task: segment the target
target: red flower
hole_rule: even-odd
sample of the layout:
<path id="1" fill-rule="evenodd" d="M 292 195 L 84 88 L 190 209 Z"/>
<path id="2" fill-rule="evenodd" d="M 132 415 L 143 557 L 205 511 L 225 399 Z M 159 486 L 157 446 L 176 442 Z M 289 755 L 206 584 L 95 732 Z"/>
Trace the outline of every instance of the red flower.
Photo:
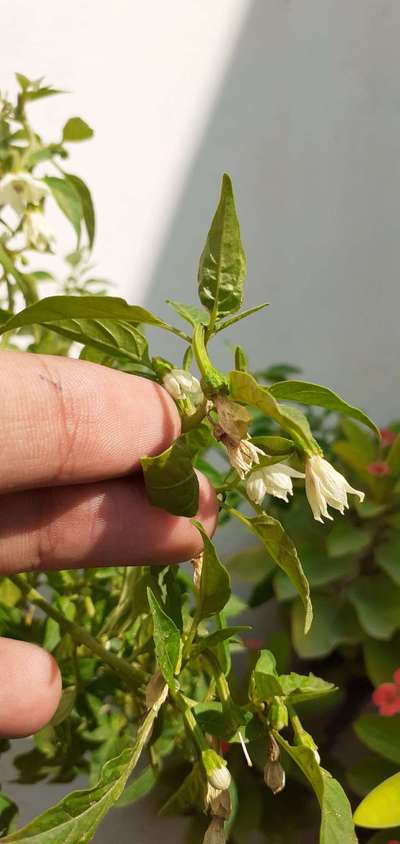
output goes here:
<path id="1" fill-rule="evenodd" d="M 387 844 L 400 844 L 400 842 L 396 839 L 392 839 L 388 841 Z"/>
<path id="2" fill-rule="evenodd" d="M 380 715 L 387 717 L 400 713 L 400 669 L 397 669 L 393 676 L 393 683 L 384 683 L 376 688 L 372 696 L 373 703 L 376 705 L 379 710 Z"/>
<path id="3" fill-rule="evenodd" d="M 377 462 L 370 463 L 367 468 L 368 473 L 372 475 L 379 476 L 385 476 L 390 474 L 390 468 L 388 464 L 384 461 L 375 461 Z"/>
<path id="4" fill-rule="evenodd" d="M 220 752 L 223 756 L 224 755 L 229 751 L 230 747 L 230 743 L 224 740 L 221 740 L 220 743 Z"/>
<path id="5" fill-rule="evenodd" d="M 262 649 L 263 645 L 263 640 L 259 638 L 255 638 L 249 637 L 245 639 L 244 638 L 243 642 L 247 649 L 252 650 L 258 650 Z"/>
<path id="6" fill-rule="evenodd" d="M 397 436 L 396 432 L 393 431 L 389 428 L 381 428 L 380 431 L 381 437 L 381 441 L 383 446 L 388 446 L 392 444 L 396 440 Z"/>

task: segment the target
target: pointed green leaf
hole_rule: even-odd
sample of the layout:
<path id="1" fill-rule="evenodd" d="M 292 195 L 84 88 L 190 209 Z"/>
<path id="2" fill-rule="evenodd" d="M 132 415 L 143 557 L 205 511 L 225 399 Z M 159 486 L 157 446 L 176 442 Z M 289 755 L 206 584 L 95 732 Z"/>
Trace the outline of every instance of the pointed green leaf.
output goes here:
<path id="1" fill-rule="evenodd" d="M 234 626 L 230 627 L 226 627 L 201 638 L 191 649 L 191 659 L 196 657 L 205 650 L 214 648 L 214 647 L 230 638 L 237 637 L 239 633 L 245 632 L 253 629 L 249 626 Z"/>
<path id="2" fill-rule="evenodd" d="M 82 208 L 83 217 L 87 231 L 90 249 L 93 245 L 95 236 L 96 224 L 95 211 L 91 194 L 89 189 L 84 181 L 79 177 L 73 174 L 65 173 L 65 177 L 72 185 L 80 197 Z"/>
<path id="3" fill-rule="evenodd" d="M 246 260 L 240 237 L 240 229 L 236 211 L 231 180 L 228 175 L 224 174 L 222 183 L 220 200 L 208 234 L 205 246 L 200 259 L 198 275 L 199 295 L 202 304 L 217 317 L 221 317 L 236 311 L 241 307 L 243 296 L 243 284 L 246 274 Z"/>
<path id="4" fill-rule="evenodd" d="M 83 120 L 79 117 L 72 117 L 65 123 L 63 130 L 63 141 L 74 142 L 86 140 L 92 137 L 94 133 L 90 126 Z"/>
<path id="5" fill-rule="evenodd" d="M 95 787 L 88 789 L 72 792 L 59 803 L 45 812 L 21 829 L 2 839 L 5 844 L 16 842 L 20 844 L 63 844 L 75 842 L 86 844 L 91 841 L 95 831 L 104 817 L 122 793 L 127 780 L 137 763 L 143 748 L 151 732 L 156 712 L 150 709 L 138 730 L 136 740 L 132 747 L 124 749 L 119 756 L 107 762 L 103 768 L 99 781 Z"/>
<path id="6" fill-rule="evenodd" d="M 279 681 L 284 695 L 290 697 L 290 702 L 296 704 L 308 700 L 316 699 L 336 691 L 335 685 L 316 676 L 311 673 L 307 675 L 300 675 L 292 671 L 290 674 L 279 675 Z"/>
<path id="7" fill-rule="evenodd" d="M 166 301 L 180 316 L 194 327 L 198 324 L 207 325 L 209 317 L 207 312 L 195 306 L 168 299 Z"/>
<path id="8" fill-rule="evenodd" d="M 230 513 L 237 518 L 261 541 L 272 559 L 287 575 L 293 584 L 301 599 L 305 610 L 305 617 L 304 628 L 306 633 L 310 628 L 313 617 L 309 586 L 294 544 L 283 528 L 279 521 L 264 513 L 253 518 L 247 517 L 238 511 L 232 509 Z"/>
<path id="9" fill-rule="evenodd" d="M 81 229 L 81 222 L 83 214 L 82 204 L 78 193 L 72 183 L 65 179 L 49 176 L 43 179 L 50 189 L 54 198 L 60 209 L 72 224 L 79 240 Z"/>
<path id="10" fill-rule="evenodd" d="M 296 601 L 292 607 L 292 636 L 294 648 L 299 656 L 304 659 L 311 659 L 325 656 L 330 653 L 339 645 L 344 643 L 351 644 L 359 642 L 364 636 L 359 626 L 353 608 L 334 596 L 328 596 L 315 594 L 313 598 L 314 612 L 314 620 L 309 635 L 304 635 L 303 611 L 300 602 Z"/>
<path id="11" fill-rule="evenodd" d="M 390 639 L 396 630 L 400 629 L 400 586 L 396 585 L 383 574 L 359 576 L 346 590 L 346 596 L 355 608 L 361 625 L 368 635 L 377 639 Z"/>
<path id="12" fill-rule="evenodd" d="M 396 773 L 381 783 L 368 794 L 360 804 L 356 810 L 354 816 L 354 822 L 358 826 L 374 829 L 383 829 L 395 827 L 400 823 L 400 773 Z"/>
<path id="13" fill-rule="evenodd" d="M 359 739 L 370 749 L 387 759 L 395 763 L 400 764 L 400 715 L 396 715 L 389 717 L 373 714 L 368 714 L 360 717 L 354 724 L 354 729 Z"/>
<path id="14" fill-rule="evenodd" d="M 194 522 L 202 537 L 203 541 L 203 560 L 200 583 L 197 613 L 200 620 L 206 618 L 219 612 L 224 608 L 231 594 L 230 578 L 227 571 L 220 561 L 212 543 L 199 522 Z"/>
<path id="15" fill-rule="evenodd" d="M 291 436 L 307 454 L 321 453 L 319 447 L 312 435 L 308 421 L 304 415 L 297 409 L 279 405 L 269 388 L 259 385 L 253 376 L 246 372 L 234 371 L 230 373 L 230 391 L 232 399 L 257 408 L 270 417 L 291 434 Z"/>
<path id="16" fill-rule="evenodd" d="M 191 454 L 183 438 L 178 438 L 172 446 L 156 457 L 144 457 L 141 461 L 148 498 L 154 506 L 159 507 L 174 515 L 191 517 L 197 514 L 199 503 L 199 482 L 193 467 Z"/>
<path id="17" fill-rule="evenodd" d="M 254 314 L 267 307 L 268 307 L 268 303 L 263 303 L 259 305 L 254 306 L 239 313 L 232 317 L 221 322 L 217 322 L 215 329 L 215 333 L 222 331 L 241 320 L 246 318 Z"/>
<path id="18" fill-rule="evenodd" d="M 151 364 L 148 352 L 148 346 L 146 338 L 138 328 L 130 324 L 105 319 L 70 319 L 52 323 L 45 323 L 48 329 L 71 340 L 99 350 L 113 358 L 121 358 L 143 363 L 151 368 Z"/>
<path id="19" fill-rule="evenodd" d="M 153 620 L 153 635 L 157 660 L 160 669 L 165 679 L 169 685 L 173 687 L 175 683 L 174 675 L 177 668 L 180 655 L 180 633 L 175 624 L 164 611 L 158 602 L 150 588 L 148 587 L 147 592 L 149 605 Z"/>
<path id="20" fill-rule="evenodd" d="M 372 420 L 361 410 L 350 405 L 332 391 L 326 387 L 302 381 L 282 381 L 274 384 L 270 387 L 270 391 L 275 398 L 279 400 L 288 400 L 308 405 L 312 405 L 324 408 L 356 419 L 368 427 L 380 438 L 380 433 L 378 428 Z"/>
<path id="21" fill-rule="evenodd" d="M 306 747 L 292 746 L 277 732 L 275 736 L 281 746 L 293 760 L 310 783 L 317 797 L 321 809 L 320 844 L 358 844 L 354 829 L 350 804 L 340 784 L 326 771 L 317 764 L 313 751 Z"/>
<path id="22" fill-rule="evenodd" d="M 136 802 L 150 792 L 157 782 L 157 772 L 151 765 L 147 765 L 144 769 L 132 782 L 127 785 L 121 796 L 115 804 L 114 808 L 122 808 L 133 805 Z"/>

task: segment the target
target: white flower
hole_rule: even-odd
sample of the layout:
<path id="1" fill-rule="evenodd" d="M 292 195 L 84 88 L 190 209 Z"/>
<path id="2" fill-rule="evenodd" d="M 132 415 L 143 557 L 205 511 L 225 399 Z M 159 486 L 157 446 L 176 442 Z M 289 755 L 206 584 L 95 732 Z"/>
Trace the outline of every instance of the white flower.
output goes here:
<path id="1" fill-rule="evenodd" d="M 348 506 L 347 494 L 357 495 L 361 503 L 364 499 L 364 493 L 351 487 L 344 476 L 336 470 L 329 462 L 319 455 L 314 455 L 306 459 L 305 490 L 315 521 L 324 522 L 322 517 L 333 520 L 327 509 L 329 505 L 338 510 L 342 515 Z"/>
<path id="2" fill-rule="evenodd" d="M 44 252 L 49 249 L 52 250 L 55 244 L 55 239 L 54 234 L 47 222 L 42 212 L 38 209 L 33 209 L 26 212 L 23 222 L 23 229 L 26 239 L 28 245 L 40 252 Z"/>
<path id="3" fill-rule="evenodd" d="M 0 181 L 0 205 L 10 205 L 17 214 L 22 214 L 28 204 L 37 205 L 49 192 L 47 185 L 42 181 L 34 178 L 29 172 L 18 172 L 16 173 L 7 173 Z"/>
<path id="4" fill-rule="evenodd" d="M 181 400 L 187 398 L 192 399 L 195 403 L 201 401 L 203 396 L 199 380 L 193 375 L 185 370 L 177 369 L 174 368 L 163 377 L 163 384 L 168 393 L 176 400 Z"/>
<path id="5" fill-rule="evenodd" d="M 247 482 L 246 489 L 249 498 L 259 506 L 267 493 L 288 502 L 288 496 L 293 494 L 293 489 L 292 478 L 305 478 L 304 474 L 283 463 L 277 463 L 270 466 L 264 467 L 253 472 Z"/>
<path id="6" fill-rule="evenodd" d="M 215 767 L 207 774 L 208 780 L 211 786 L 218 790 L 223 791 L 229 788 L 231 781 L 231 776 L 229 770 L 226 766 L 222 766 Z"/>
<path id="7" fill-rule="evenodd" d="M 223 436 L 219 439 L 225 446 L 227 450 L 229 459 L 232 466 L 237 472 L 242 480 L 244 479 L 254 464 L 259 464 L 259 454 L 264 454 L 264 452 L 252 443 L 250 439 L 243 439 L 239 441 L 233 441 L 227 436 Z"/>

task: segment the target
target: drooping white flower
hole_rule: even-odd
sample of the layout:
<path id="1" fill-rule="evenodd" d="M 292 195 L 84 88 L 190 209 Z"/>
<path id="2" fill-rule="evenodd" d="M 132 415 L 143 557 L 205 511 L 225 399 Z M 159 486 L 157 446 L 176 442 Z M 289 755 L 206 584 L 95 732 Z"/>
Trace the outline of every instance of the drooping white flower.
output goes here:
<path id="1" fill-rule="evenodd" d="M 8 173 L 0 180 L 0 205 L 10 205 L 17 214 L 22 214 L 28 204 L 37 205 L 49 192 L 47 185 L 42 181 L 35 178 L 28 172 L 20 171 L 22 172 Z"/>
<path id="2" fill-rule="evenodd" d="M 259 506 L 267 493 L 288 503 L 288 496 L 293 494 L 293 489 L 292 478 L 305 478 L 304 474 L 285 464 L 281 463 L 277 463 L 270 466 L 260 468 L 252 473 L 246 484 L 246 490 L 250 499 Z"/>
<path id="3" fill-rule="evenodd" d="M 215 789 L 222 791 L 229 789 L 231 781 L 231 776 L 225 760 L 211 748 L 210 748 L 202 752 L 202 761 L 207 777 L 208 783 Z"/>
<path id="4" fill-rule="evenodd" d="M 168 393 L 176 400 L 181 400 L 189 398 L 196 403 L 202 400 L 203 396 L 200 383 L 198 379 L 188 371 L 174 368 L 163 377 L 163 384 Z"/>
<path id="5" fill-rule="evenodd" d="M 55 244 L 55 236 L 44 215 L 39 209 L 31 209 L 26 212 L 23 221 L 23 229 L 26 239 L 28 245 L 40 252 L 44 252 L 49 249 L 52 250 Z"/>
<path id="6" fill-rule="evenodd" d="M 234 441 L 227 437 L 221 437 L 221 441 L 225 446 L 227 450 L 229 459 L 232 466 L 237 472 L 242 481 L 251 469 L 254 464 L 259 465 L 259 454 L 264 454 L 264 452 L 252 443 L 250 439 L 243 439 L 239 441 Z"/>
<path id="7" fill-rule="evenodd" d="M 364 493 L 351 487 L 344 476 L 336 470 L 329 462 L 319 455 L 313 455 L 306 460 L 305 486 L 307 498 L 316 521 L 323 522 L 323 518 L 333 520 L 328 511 L 328 506 L 338 510 L 342 515 L 348 506 L 347 494 L 357 495 L 361 503 L 364 499 Z"/>

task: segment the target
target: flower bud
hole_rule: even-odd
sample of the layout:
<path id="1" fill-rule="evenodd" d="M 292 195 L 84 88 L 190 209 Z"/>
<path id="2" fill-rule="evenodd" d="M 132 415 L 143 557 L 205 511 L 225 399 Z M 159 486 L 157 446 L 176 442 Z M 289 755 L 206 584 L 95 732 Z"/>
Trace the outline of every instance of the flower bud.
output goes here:
<path id="1" fill-rule="evenodd" d="M 222 791 L 229 788 L 231 781 L 231 777 L 226 761 L 211 749 L 202 752 L 202 761 L 206 772 L 208 783 L 216 789 Z"/>
<path id="2" fill-rule="evenodd" d="M 168 393 L 176 400 L 182 400 L 186 398 L 190 398 L 194 401 L 200 401 L 203 396 L 199 380 L 193 375 L 185 370 L 177 369 L 173 368 L 163 376 L 163 384 Z"/>
<path id="3" fill-rule="evenodd" d="M 285 772 L 279 760 L 274 761 L 272 760 L 267 760 L 264 770 L 264 781 L 267 786 L 272 792 L 273 794 L 277 794 L 284 789 L 286 780 L 285 776 Z"/>

